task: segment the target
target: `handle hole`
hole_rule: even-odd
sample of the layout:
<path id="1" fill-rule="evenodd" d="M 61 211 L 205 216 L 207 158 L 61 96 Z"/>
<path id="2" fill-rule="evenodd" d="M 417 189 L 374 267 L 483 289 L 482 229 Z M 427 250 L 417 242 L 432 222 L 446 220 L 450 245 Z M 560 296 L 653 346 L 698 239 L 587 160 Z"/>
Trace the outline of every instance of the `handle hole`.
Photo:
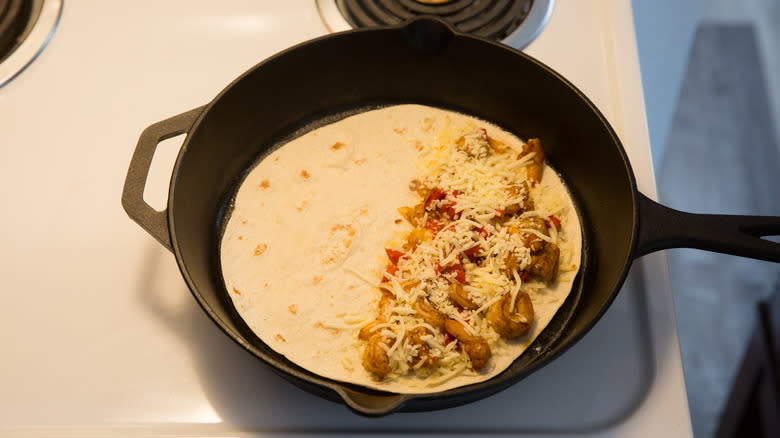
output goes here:
<path id="1" fill-rule="evenodd" d="M 143 194 L 143 200 L 150 206 L 160 213 L 167 208 L 168 191 L 173 170 L 176 159 L 186 137 L 184 133 L 162 141 L 157 145 L 148 174 Z"/>

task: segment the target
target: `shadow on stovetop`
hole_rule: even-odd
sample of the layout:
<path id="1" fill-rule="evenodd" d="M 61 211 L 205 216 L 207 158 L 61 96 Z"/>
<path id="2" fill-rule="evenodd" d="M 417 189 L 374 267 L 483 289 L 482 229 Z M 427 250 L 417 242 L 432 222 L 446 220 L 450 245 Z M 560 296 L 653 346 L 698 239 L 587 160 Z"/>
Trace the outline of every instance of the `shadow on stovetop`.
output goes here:
<path id="1" fill-rule="evenodd" d="M 473 434 L 485 434 L 571 432 L 579 433 L 610 428 L 631 416 L 641 404 L 653 379 L 653 361 L 649 343 L 640 269 L 633 269 L 622 292 L 611 308 L 589 335 L 569 350 L 561 360 L 557 360 L 506 390 L 489 398 L 464 406 L 428 413 L 398 413 L 382 418 L 359 417 L 342 405 L 327 401 L 302 390 L 277 375 L 268 367 L 236 344 L 212 322 L 199 306 L 183 282 L 171 291 L 169 263 L 162 263 L 162 257 L 174 257 L 151 243 L 141 276 L 146 281 L 139 289 L 139 300 L 166 330 L 178 336 L 189 350 L 204 393 L 213 409 L 228 430 L 270 433 L 313 433 L 350 434 L 375 432 Z M 184 303 L 174 306 L 166 305 L 171 294 L 180 294 Z M 603 339 L 609 339 L 612 345 L 605 348 Z M 609 403 L 593 403 L 607 398 Z"/>

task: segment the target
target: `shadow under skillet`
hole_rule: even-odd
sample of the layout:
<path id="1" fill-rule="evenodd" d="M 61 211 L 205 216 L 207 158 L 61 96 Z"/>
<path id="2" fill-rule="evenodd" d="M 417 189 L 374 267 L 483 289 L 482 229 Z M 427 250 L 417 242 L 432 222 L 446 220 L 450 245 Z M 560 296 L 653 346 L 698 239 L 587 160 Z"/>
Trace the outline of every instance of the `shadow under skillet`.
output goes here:
<path id="1" fill-rule="evenodd" d="M 140 301 L 166 330 L 178 336 L 189 349 L 205 395 L 227 430 L 271 433 L 304 432 L 351 433 L 365 432 L 472 433 L 566 432 L 603 429 L 623 420 L 640 405 L 652 380 L 652 359 L 648 341 L 644 300 L 639 269 L 632 269 L 623 290 L 607 313 L 591 332 L 562 357 L 501 393 L 471 404 L 446 410 L 422 413 L 398 413 L 382 418 L 362 418 L 343 406 L 309 394 L 278 376 L 267 366 L 237 345 L 214 324 L 202 310 L 183 283 L 173 292 L 165 279 L 172 275 L 161 271 L 160 258 L 174 256 L 154 247 L 141 275 L 147 283 L 140 290 Z M 172 293 L 186 295 L 186 301 L 173 313 L 161 298 Z M 597 398 L 607 399 L 608 403 L 592 403 Z M 613 347 L 605 350 L 603 343 L 607 339 Z"/>

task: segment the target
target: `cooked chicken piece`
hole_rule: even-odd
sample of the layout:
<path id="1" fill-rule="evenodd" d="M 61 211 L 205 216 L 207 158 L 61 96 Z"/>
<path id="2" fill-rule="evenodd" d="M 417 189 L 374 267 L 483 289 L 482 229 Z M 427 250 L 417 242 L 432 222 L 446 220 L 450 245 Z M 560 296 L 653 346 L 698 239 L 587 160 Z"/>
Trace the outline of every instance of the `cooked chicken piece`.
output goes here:
<path id="1" fill-rule="evenodd" d="M 414 304 L 415 315 L 423 320 L 437 330 L 443 331 L 446 317 L 441 313 L 432 305 L 424 299 L 420 298 Z"/>
<path id="2" fill-rule="evenodd" d="M 385 315 L 388 308 L 395 303 L 395 299 L 393 295 L 383 290 L 378 306 L 378 315 L 376 319 L 362 327 L 357 337 L 362 340 L 369 340 L 374 335 L 378 325 L 383 324 L 387 322 L 387 315 Z"/>
<path id="3" fill-rule="evenodd" d="M 483 368 L 487 363 L 491 356 L 491 351 L 489 345 L 483 337 L 469 333 L 465 327 L 459 322 L 449 318 L 445 322 L 445 331 L 462 343 L 462 347 L 471 360 L 472 367 L 476 370 Z"/>
<path id="4" fill-rule="evenodd" d="M 439 357 L 431 355 L 429 346 L 423 337 L 431 334 L 429 330 L 423 327 L 417 327 L 411 330 L 410 330 L 405 333 L 405 341 L 412 345 L 417 347 L 414 356 L 407 359 L 407 364 L 410 366 L 414 366 L 418 364 L 422 361 L 421 368 L 429 368 L 436 364 L 439 360 Z"/>
<path id="5" fill-rule="evenodd" d="M 362 359 L 362 364 L 366 370 L 374 374 L 377 378 L 382 379 L 392 371 L 387 353 L 381 344 L 386 344 L 385 340 L 380 334 L 376 334 L 370 337 L 365 347 Z"/>
<path id="6" fill-rule="evenodd" d="M 519 219 L 518 227 L 522 229 L 532 229 L 537 231 L 546 236 L 550 236 L 548 230 L 545 220 L 537 216 L 526 218 Z M 536 234 L 529 232 L 521 232 L 521 238 L 524 245 L 530 249 L 533 254 L 543 249 L 546 242 Z"/>
<path id="7" fill-rule="evenodd" d="M 425 207 L 423 201 L 412 207 L 399 207 L 397 210 L 401 215 L 404 219 L 412 225 L 416 227 L 424 225 L 421 222 L 425 212 Z"/>
<path id="8" fill-rule="evenodd" d="M 514 306 L 512 306 L 511 294 L 507 293 L 504 297 L 490 306 L 486 316 L 488 322 L 499 335 L 507 339 L 512 339 L 527 333 L 533 322 L 534 316 L 534 312 L 532 303 L 528 294 L 520 291 L 516 297 Z"/>
<path id="9" fill-rule="evenodd" d="M 463 288 L 461 284 L 457 282 L 453 282 L 450 286 L 449 290 L 448 295 L 452 301 L 459 306 L 464 309 L 476 309 L 480 306 L 472 301 L 474 300 L 469 297 L 469 293 Z"/>
<path id="10" fill-rule="evenodd" d="M 537 276 L 543 280 L 547 284 L 553 283 L 557 276 L 560 254 L 560 250 L 558 246 L 552 243 L 546 243 L 543 248 L 539 253 L 532 255 L 531 262 L 528 271 L 532 274 Z"/>
<path id="11" fill-rule="evenodd" d="M 530 191 L 526 182 L 523 181 L 519 184 L 512 184 L 507 190 L 508 194 L 513 198 L 520 197 L 520 201 L 509 204 L 505 209 L 505 215 L 513 215 L 534 209 L 533 208 L 533 202 L 530 196 Z"/>
<path id="12" fill-rule="evenodd" d="M 541 146 L 541 141 L 537 138 L 531 138 L 523 146 L 522 152 L 519 154 L 518 159 L 523 157 L 531 153 L 534 153 L 530 163 L 527 167 L 528 173 L 528 177 L 532 182 L 532 184 L 537 183 L 541 181 L 544 166 L 545 156 L 544 152 Z"/>
<path id="13" fill-rule="evenodd" d="M 433 238 L 433 232 L 426 228 L 414 228 L 407 237 L 407 242 L 403 246 L 404 251 L 409 252 L 413 251 L 420 243 Z"/>

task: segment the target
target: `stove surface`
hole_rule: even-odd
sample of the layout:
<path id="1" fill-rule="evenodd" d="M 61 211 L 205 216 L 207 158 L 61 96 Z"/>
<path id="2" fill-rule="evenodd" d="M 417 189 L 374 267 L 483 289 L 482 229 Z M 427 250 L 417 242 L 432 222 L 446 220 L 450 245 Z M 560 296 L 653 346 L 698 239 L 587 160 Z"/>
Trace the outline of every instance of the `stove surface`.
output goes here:
<path id="1" fill-rule="evenodd" d="M 0 384 L 4 399 L 0 413 L 1 436 L 79 435 L 122 436 L 156 435 L 239 436 L 283 434 L 422 432 L 567 436 L 691 437 L 665 255 L 655 253 L 635 262 L 625 287 L 604 317 L 584 339 L 558 360 L 498 395 L 466 406 L 432 413 L 396 414 L 380 419 L 360 418 L 342 406 L 316 398 L 287 383 L 230 341 L 205 316 L 185 286 L 172 255 L 128 218 L 120 206 L 122 185 L 138 136 L 147 125 L 207 103 L 241 73 L 280 50 L 327 32 L 314 1 L 259 2 L 250 0 L 193 3 L 185 0 L 119 2 L 84 0 L 65 2 L 59 26 L 45 51 L 20 75 L 0 89 L 0 144 L 5 152 L 0 180 L 7 207 L 0 233 L 5 248 L 0 337 L 5 348 Z M 547 25 L 525 51 L 559 71 L 587 94 L 610 120 L 625 145 L 642 192 L 655 195 L 629 0 L 591 0 L 557 3 Z M 178 137 L 160 144 L 147 189 L 148 201 L 163 208 L 173 160 L 183 139 Z"/>

